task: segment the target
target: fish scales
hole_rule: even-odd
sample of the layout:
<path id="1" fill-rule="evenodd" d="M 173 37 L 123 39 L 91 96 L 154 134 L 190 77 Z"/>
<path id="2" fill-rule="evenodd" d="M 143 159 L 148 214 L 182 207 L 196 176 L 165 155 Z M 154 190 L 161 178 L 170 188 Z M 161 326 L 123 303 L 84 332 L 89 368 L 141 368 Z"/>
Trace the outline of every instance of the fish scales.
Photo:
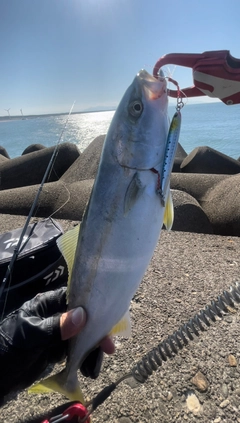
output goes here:
<path id="1" fill-rule="evenodd" d="M 77 375 L 77 370 L 87 355 L 112 329 L 124 316 L 148 266 L 159 238 L 164 219 L 164 207 L 157 192 L 159 176 L 162 172 L 169 125 L 167 110 L 168 103 L 166 81 L 163 77 L 156 79 L 143 70 L 135 77 L 123 97 L 116 111 L 108 131 L 104 144 L 98 171 L 88 205 L 81 224 L 70 283 L 68 297 L 68 309 L 83 306 L 87 313 L 87 322 L 80 334 L 70 340 L 66 368 L 58 375 L 47 379 L 46 387 L 63 393 L 72 400 L 81 400 Z M 168 186 L 167 195 L 170 191 Z"/>

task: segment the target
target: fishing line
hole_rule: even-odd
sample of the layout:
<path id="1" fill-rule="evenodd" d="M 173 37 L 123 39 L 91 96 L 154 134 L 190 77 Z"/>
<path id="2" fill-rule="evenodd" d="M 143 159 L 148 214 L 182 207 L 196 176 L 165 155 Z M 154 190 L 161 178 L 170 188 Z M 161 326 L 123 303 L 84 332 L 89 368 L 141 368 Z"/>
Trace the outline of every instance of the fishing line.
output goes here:
<path id="1" fill-rule="evenodd" d="M 66 186 L 64 184 L 62 180 L 61 182 L 56 172 L 53 168 L 55 162 L 59 151 L 59 147 L 61 140 L 62 142 L 63 135 L 66 129 L 70 117 L 75 104 L 75 101 L 74 101 L 71 108 L 69 112 L 63 128 L 60 135 L 50 160 L 42 181 L 38 191 L 37 193 L 38 197 L 36 200 L 36 197 L 34 201 L 36 205 L 35 215 L 36 214 L 40 205 L 40 203 L 37 205 L 40 194 L 42 190 L 43 186 L 47 179 L 48 181 L 50 177 L 50 176 L 53 171 L 59 180 L 67 191 L 69 196 L 68 200 L 58 209 L 61 209 L 70 199 L 70 193 Z M 51 217 L 55 212 L 54 212 L 48 217 Z M 1 296 L 1 291 L 0 293 L 0 298 Z M 30 211 L 29 215 L 32 212 Z M 55 211 L 57 212 L 58 210 Z M 38 193 L 39 192 L 39 196 Z"/>
<path id="2" fill-rule="evenodd" d="M 1 315 L 1 321 L 3 318 L 5 309 L 8 295 L 9 289 L 11 285 L 12 277 L 12 273 L 15 262 L 20 252 L 24 247 L 29 238 L 29 236 L 25 242 L 22 246 L 24 237 L 26 233 L 29 224 L 32 217 L 35 217 L 36 212 L 39 206 L 38 201 L 44 185 L 49 178 L 51 172 L 52 172 L 54 164 L 58 154 L 59 146 L 66 128 L 75 103 L 74 101 L 67 117 L 66 121 L 53 152 L 50 160 L 47 167 L 40 185 L 38 189 L 34 200 L 28 215 L 24 226 L 20 236 L 17 244 L 15 248 L 6 272 L 5 276 L 2 281 L 0 288 L 0 299 L 2 295 L 5 288 L 7 287 L 6 297 Z M 68 192 L 70 196 L 70 192 L 68 191 Z M 69 197 L 67 201 L 69 201 Z"/>
<path id="3" fill-rule="evenodd" d="M 60 206 L 51 214 L 50 214 L 49 218 L 50 218 L 56 214 L 58 212 L 70 201 L 71 195 L 71 194 L 67 186 L 64 182 L 59 180 L 59 181 L 67 192 L 68 196 L 67 200 Z"/>
<path id="4" fill-rule="evenodd" d="M 186 94 L 181 90 L 177 80 L 173 79 L 173 76 L 177 68 L 176 64 L 175 66 L 174 64 L 173 71 L 171 71 L 170 67 L 165 65 L 162 67 L 158 68 L 156 63 L 154 67 L 153 75 L 156 79 L 160 76 L 163 76 L 159 73 L 162 71 L 166 80 L 170 83 L 174 84 L 177 88 L 177 97 L 178 103 L 177 107 L 183 108 L 182 107 L 188 102 L 188 98 Z M 169 83 L 167 88 L 168 96 L 170 91 L 169 87 Z M 183 102 L 183 98 L 185 98 L 186 102 Z M 181 99 L 181 105 L 180 103 L 179 99 L 180 101 Z M 166 67 L 166 71 L 164 70 Z"/>

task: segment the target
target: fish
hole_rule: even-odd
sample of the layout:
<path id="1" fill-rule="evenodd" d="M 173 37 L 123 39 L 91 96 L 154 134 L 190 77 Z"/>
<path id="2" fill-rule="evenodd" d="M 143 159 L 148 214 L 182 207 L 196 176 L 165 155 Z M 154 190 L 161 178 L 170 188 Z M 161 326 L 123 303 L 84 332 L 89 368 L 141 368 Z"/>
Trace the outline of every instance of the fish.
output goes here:
<path id="1" fill-rule="evenodd" d="M 86 357 L 100 342 L 107 334 L 130 333 L 131 325 L 129 311 L 130 303 L 140 284 L 155 250 L 163 224 L 170 230 L 173 220 L 173 208 L 170 192 L 169 175 L 165 173 L 164 194 L 165 202 L 161 201 L 161 180 L 163 167 L 170 173 L 172 168 L 166 164 L 166 150 L 168 143 L 169 125 L 167 83 L 162 73 L 157 79 L 142 69 L 135 77 L 123 96 L 114 115 L 106 136 L 94 185 L 81 224 L 72 230 L 65 233 L 57 242 L 68 264 L 69 278 L 67 293 L 68 310 L 81 306 L 87 311 L 87 323 L 80 333 L 69 341 L 66 366 L 61 372 L 44 380 L 30 389 L 34 393 L 56 391 L 61 393 L 70 399 L 85 403 L 78 379 L 77 372 Z"/>

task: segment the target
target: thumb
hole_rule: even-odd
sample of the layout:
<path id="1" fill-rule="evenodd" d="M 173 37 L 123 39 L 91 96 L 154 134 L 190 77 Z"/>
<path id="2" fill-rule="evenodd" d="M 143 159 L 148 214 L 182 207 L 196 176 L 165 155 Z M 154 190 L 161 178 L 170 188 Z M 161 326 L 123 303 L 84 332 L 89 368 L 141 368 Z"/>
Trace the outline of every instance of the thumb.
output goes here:
<path id="1" fill-rule="evenodd" d="M 78 307 L 74 309 L 62 314 L 60 318 L 60 324 L 61 336 L 62 340 L 66 340 L 74 336 L 79 333 L 84 326 L 86 322 L 86 314 L 85 310 L 81 307 Z"/>

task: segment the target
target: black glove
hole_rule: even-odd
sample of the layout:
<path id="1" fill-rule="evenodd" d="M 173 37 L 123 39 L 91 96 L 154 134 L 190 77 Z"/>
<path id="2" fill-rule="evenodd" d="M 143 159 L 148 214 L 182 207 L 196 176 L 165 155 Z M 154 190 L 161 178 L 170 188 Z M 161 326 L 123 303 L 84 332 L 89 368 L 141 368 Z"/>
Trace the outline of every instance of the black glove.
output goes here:
<path id="1" fill-rule="evenodd" d="M 60 322 L 60 315 L 66 311 L 66 287 L 57 290 L 39 294 L 31 300 L 23 304 L 22 307 L 8 315 L 0 324 L 0 399 L 12 391 L 28 387 L 37 380 L 49 364 L 54 364 L 61 360 L 66 356 L 67 350 L 67 341 L 61 341 Z M 85 377 L 97 378 L 100 370 L 103 357 L 103 353 L 100 346 L 90 353 L 81 366 L 81 370 Z"/>

